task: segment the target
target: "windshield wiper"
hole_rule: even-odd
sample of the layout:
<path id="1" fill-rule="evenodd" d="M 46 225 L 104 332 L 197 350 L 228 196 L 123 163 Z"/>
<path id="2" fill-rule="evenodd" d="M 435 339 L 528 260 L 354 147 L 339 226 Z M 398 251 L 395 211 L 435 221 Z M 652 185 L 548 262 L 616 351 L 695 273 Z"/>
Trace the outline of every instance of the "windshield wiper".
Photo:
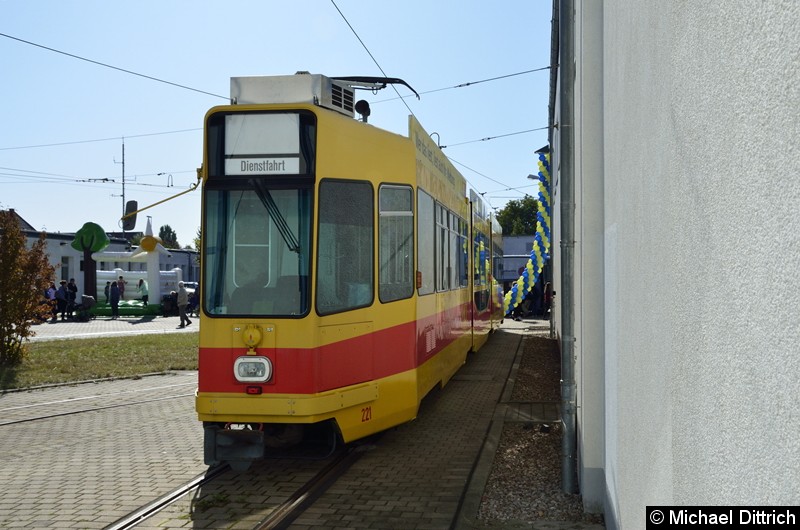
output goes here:
<path id="1" fill-rule="evenodd" d="M 272 218 L 286 244 L 290 251 L 300 253 L 300 246 L 298 241 L 273 199 L 264 182 L 258 179 L 250 179 L 250 183 L 255 190 L 257 195 Z"/>

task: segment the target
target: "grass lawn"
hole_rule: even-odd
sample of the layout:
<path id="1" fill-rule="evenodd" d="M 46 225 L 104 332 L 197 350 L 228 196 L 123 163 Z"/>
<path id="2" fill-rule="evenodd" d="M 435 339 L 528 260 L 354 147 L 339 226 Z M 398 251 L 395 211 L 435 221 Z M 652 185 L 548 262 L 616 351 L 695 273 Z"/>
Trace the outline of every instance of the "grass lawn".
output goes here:
<path id="1" fill-rule="evenodd" d="M 170 370 L 197 370 L 198 333 L 177 333 L 168 334 L 141 335 L 34 342 L 27 344 L 28 354 L 22 364 L 13 368 L 0 368 L 0 390 L 31 387 L 48 384 L 73 382 L 112 377 L 126 377 Z"/>

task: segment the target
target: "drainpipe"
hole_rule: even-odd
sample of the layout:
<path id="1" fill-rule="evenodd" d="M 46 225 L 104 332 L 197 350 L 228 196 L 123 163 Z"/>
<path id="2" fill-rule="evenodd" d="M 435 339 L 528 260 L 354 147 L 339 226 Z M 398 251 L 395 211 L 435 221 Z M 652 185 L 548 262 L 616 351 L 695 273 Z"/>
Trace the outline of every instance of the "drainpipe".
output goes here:
<path id="1" fill-rule="evenodd" d="M 574 148 L 574 116 L 573 107 L 575 74 L 574 43 L 574 0 L 560 0 L 559 27 L 560 73 L 560 117 L 559 121 L 561 197 L 560 201 L 561 217 L 561 277 L 562 283 L 560 287 L 562 336 L 561 361 L 561 412 L 563 428 L 562 449 L 562 490 L 566 493 L 576 493 L 577 460 L 576 455 L 576 387 L 574 373 L 574 259 L 575 233 Z"/>

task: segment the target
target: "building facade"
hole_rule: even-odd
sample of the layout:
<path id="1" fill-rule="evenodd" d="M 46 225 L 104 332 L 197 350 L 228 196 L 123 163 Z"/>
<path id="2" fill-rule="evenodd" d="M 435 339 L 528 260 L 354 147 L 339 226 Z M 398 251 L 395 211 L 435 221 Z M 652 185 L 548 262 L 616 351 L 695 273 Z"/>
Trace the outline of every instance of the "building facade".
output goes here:
<path id="1" fill-rule="evenodd" d="M 569 378 L 575 393 L 567 396 L 565 424 L 573 422 L 577 485 L 588 511 L 604 511 L 607 528 L 644 529 L 646 506 L 683 505 L 797 506 L 800 502 L 800 361 L 795 347 L 800 341 L 800 216 L 796 198 L 800 197 L 800 134 L 800 6 L 794 2 L 632 2 L 625 0 L 555 0 L 551 124 L 553 191 L 554 268 L 556 329 L 565 359 L 574 361 Z"/>

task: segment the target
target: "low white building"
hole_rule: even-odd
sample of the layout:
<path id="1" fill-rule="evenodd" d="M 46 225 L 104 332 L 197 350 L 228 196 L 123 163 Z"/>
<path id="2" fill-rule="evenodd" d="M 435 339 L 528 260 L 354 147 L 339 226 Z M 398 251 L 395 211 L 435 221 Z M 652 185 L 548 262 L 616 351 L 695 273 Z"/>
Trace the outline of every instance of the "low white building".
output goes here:
<path id="1" fill-rule="evenodd" d="M 71 246 L 76 233 L 46 232 L 46 250 L 50 263 L 55 269 L 54 283 L 58 285 L 61 280 L 75 279 L 79 297 L 86 292 L 84 281 L 84 254 Z M 167 271 L 180 270 L 182 279 L 186 281 L 199 281 L 199 273 L 198 252 L 190 249 L 169 249 L 169 255 L 159 254 L 159 271 Z M 146 270 L 147 264 L 143 262 L 117 261 L 100 261 L 96 263 L 97 271 L 113 271 L 118 269 L 124 272 L 140 273 Z M 7 210 L 15 215 L 19 222 L 21 230 L 27 238 L 29 248 L 39 239 L 41 231 L 37 230 L 14 210 Z M 111 243 L 104 251 L 123 253 L 129 252 L 138 248 L 130 245 L 127 239 L 119 237 L 109 237 Z M 102 289 L 98 289 L 98 301 L 103 301 Z M 161 302 L 150 297 L 153 304 Z M 135 284 L 131 284 L 129 289 L 133 289 Z"/>

